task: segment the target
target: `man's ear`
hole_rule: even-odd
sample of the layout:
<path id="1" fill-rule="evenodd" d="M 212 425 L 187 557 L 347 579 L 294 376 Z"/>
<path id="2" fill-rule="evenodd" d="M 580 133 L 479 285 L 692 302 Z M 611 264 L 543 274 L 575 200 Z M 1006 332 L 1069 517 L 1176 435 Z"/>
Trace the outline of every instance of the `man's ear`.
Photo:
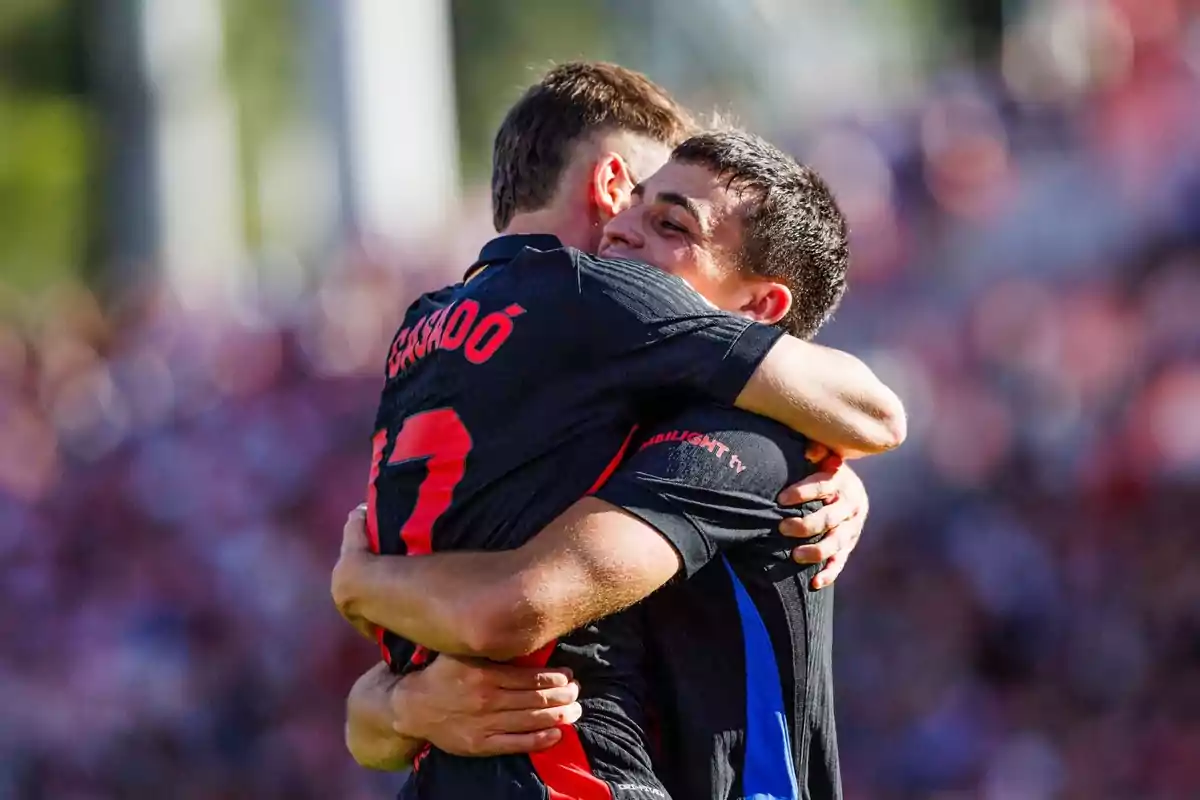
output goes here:
<path id="1" fill-rule="evenodd" d="M 744 301 L 740 309 L 742 315 L 765 324 L 775 324 L 784 318 L 791 309 L 793 301 L 792 291 L 785 285 L 771 280 L 757 280 L 748 284 Z"/>
<path id="2" fill-rule="evenodd" d="M 613 151 L 604 154 L 596 161 L 592 175 L 591 194 L 593 203 L 597 210 L 600 222 L 603 224 L 629 206 L 635 184 L 627 163 L 623 157 Z"/>

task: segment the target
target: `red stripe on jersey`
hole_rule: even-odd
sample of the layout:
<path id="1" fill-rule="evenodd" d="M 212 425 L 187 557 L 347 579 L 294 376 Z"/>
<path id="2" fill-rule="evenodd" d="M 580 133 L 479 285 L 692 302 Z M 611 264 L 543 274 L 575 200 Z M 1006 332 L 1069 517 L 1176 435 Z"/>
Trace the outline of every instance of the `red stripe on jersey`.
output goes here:
<path id="1" fill-rule="evenodd" d="M 612 800 L 612 794 L 607 784 L 592 773 L 576 729 L 571 725 L 562 725 L 563 737 L 558 744 L 548 750 L 529 754 L 539 776 L 546 785 L 549 800 Z"/>
<path id="2" fill-rule="evenodd" d="M 549 800 L 612 800 L 612 794 L 608 785 L 593 774 L 575 725 L 565 724 L 558 726 L 564 736 L 557 744 L 546 750 L 528 754 L 538 775 L 546 786 Z M 623 459 L 638 428 L 634 425 L 616 454 L 586 494 L 591 494 L 598 490 L 613 474 Z M 552 641 L 533 653 L 514 659 L 512 663 L 524 666 L 545 666 L 558 642 Z"/>
<path id="3" fill-rule="evenodd" d="M 387 429 L 380 429 L 374 435 L 372 441 L 372 456 L 367 491 L 367 503 L 366 526 L 371 552 L 380 554 L 380 545 L 378 525 L 378 512 L 377 507 L 378 499 L 376 483 L 380 472 L 383 454 L 387 441 Z"/>
<path id="4" fill-rule="evenodd" d="M 383 452 L 387 442 L 387 429 L 379 429 L 372 438 L 372 457 L 367 490 L 367 503 L 366 526 L 370 549 L 374 553 L 378 554 L 380 550 L 380 543 L 378 526 L 377 497 L 377 488 L 376 483 L 380 472 Z M 385 634 L 385 629 L 375 626 L 375 636 L 385 662 L 391 665 L 391 653 L 384 640 Z"/>
<path id="5" fill-rule="evenodd" d="M 510 663 L 520 666 L 538 667 L 545 666 L 548 662 L 549 658 L 557 644 L 556 640 L 550 642 L 538 650 L 532 653 L 512 659 Z"/>
<path id="6" fill-rule="evenodd" d="M 558 726 L 564 736 L 557 744 L 546 750 L 528 754 L 536 772 L 547 788 L 549 800 L 613 800 L 608 784 L 593 775 L 577 731 L 573 725 L 564 724 Z M 558 641 L 551 641 L 547 645 L 531 654 L 514 659 L 512 663 L 524 666 L 545 666 Z"/>
<path id="7" fill-rule="evenodd" d="M 615 471 L 624 457 L 638 428 L 636 424 L 630 431 L 625 440 L 616 454 L 606 467 L 599 477 L 587 492 L 589 495 L 600 489 L 607 481 Z"/>
<path id="8" fill-rule="evenodd" d="M 385 641 L 386 632 L 382 627 L 375 626 L 375 637 L 381 651 L 384 662 L 390 666 L 392 661 L 390 650 Z"/>
<path id="9" fill-rule="evenodd" d="M 432 749 L 432 745 L 429 743 L 425 743 L 414 757 L 412 764 L 412 770 L 415 772 L 419 771 L 422 762 Z"/>

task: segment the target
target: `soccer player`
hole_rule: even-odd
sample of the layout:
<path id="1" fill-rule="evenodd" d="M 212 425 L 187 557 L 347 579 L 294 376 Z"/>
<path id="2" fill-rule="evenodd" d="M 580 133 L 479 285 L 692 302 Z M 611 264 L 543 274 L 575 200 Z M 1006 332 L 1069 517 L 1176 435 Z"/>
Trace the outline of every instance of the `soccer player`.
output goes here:
<path id="1" fill-rule="evenodd" d="M 788 338 L 738 316 L 719 313 L 681 282 L 640 264 L 591 259 L 576 251 L 555 249 L 561 240 L 594 248 L 601 225 L 623 207 L 638 174 L 647 174 L 687 126 L 673 104 L 643 78 L 615 70 L 576 67 L 553 74 L 518 103 L 498 138 L 495 188 L 499 227 L 512 232 L 553 230 L 560 240 L 502 237 L 488 246 L 464 283 L 421 298 L 410 310 L 390 352 L 371 479 L 369 529 L 374 548 L 384 553 L 420 554 L 439 549 L 516 547 L 598 483 L 630 438 L 630 429 L 664 399 L 704 398 L 777 416 L 841 451 L 873 452 L 896 444 L 901 413 L 894 397 L 855 359 Z M 644 754 L 637 675 L 614 674 L 579 637 L 595 637 L 599 647 L 641 649 L 640 637 L 623 635 L 624 621 L 616 617 L 541 654 L 573 663 L 588 692 L 586 718 L 544 757 L 456 761 L 434 749 L 409 791 L 424 797 L 533 796 L 629 783 L 652 786 L 654 778 Z M 787 291 L 769 281 L 747 281 L 744 291 L 730 291 L 721 303 L 747 317 L 768 318 L 786 307 Z M 421 664 L 421 653 L 390 634 L 384 640 L 394 669 Z"/>
<path id="2" fill-rule="evenodd" d="M 832 592 L 812 592 L 807 583 L 818 567 L 796 564 L 777 527 L 793 513 L 778 506 L 780 492 L 815 469 L 805 457 L 811 442 L 775 422 L 729 407 L 705 405 L 670 414 L 643 433 L 638 449 L 594 495 L 579 501 L 521 548 L 498 553 L 451 553 L 416 559 L 378 558 L 350 547 L 340 563 L 348 589 L 346 610 L 445 652 L 498 657 L 534 651 L 568 632 L 575 647 L 600 646 L 610 674 L 648 673 L 661 710 L 661 746 L 656 768 L 668 791 L 677 798 L 841 796 L 832 702 L 831 650 Z M 797 266 L 779 280 L 796 298 L 816 298 L 806 306 L 787 298 L 770 313 L 781 326 L 804 338 L 813 336 L 842 292 L 846 263 L 844 222 L 820 179 L 757 137 L 726 131 L 694 137 L 676 148 L 669 163 L 635 190 L 635 204 L 608 223 L 600 255 L 642 260 L 680 275 L 712 297 L 728 297 L 781 262 Z M 590 624 L 643 599 L 677 575 L 682 578 L 633 611 L 611 617 L 629 623 L 616 631 L 644 637 L 652 657 L 626 641 L 592 640 Z M 632 797 L 653 796 L 658 787 L 631 773 L 609 784 Z"/>

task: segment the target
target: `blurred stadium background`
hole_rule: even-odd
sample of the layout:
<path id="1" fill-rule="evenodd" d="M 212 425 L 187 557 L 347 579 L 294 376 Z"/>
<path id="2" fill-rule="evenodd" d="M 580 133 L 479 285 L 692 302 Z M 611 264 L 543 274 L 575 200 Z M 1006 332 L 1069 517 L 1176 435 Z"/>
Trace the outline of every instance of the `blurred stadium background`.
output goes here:
<path id="1" fill-rule="evenodd" d="M 0 796 L 18 798 L 372 798 L 389 796 L 397 781 L 358 770 L 341 746 L 343 693 L 375 654 L 336 616 L 327 589 L 344 513 L 361 498 L 383 351 L 404 306 L 420 291 L 455 279 L 487 235 L 489 139 L 505 108 L 551 59 L 601 56 L 644 70 L 698 108 L 722 107 L 826 173 L 853 223 L 852 292 L 822 341 L 859 352 L 901 391 L 912 418 L 903 450 L 861 465 L 874 502 L 865 540 L 839 586 L 837 649 L 841 741 L 848 798 L 1139 799 L 1200 798 L 1200 398 L 1200 4 L 1191 0 L 505 0 L 5 0 L 0 5 L 0 612 Z"/>

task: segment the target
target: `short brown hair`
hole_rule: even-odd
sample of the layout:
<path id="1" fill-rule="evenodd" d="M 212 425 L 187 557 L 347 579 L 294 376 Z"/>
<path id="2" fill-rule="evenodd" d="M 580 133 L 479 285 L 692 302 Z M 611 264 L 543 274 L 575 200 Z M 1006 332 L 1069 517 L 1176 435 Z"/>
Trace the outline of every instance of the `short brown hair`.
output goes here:
<path id="1" fill-rule="evenodd" d="M 667 92 L 640 73 L 612 64 L 596 62 L 571 62 L 554 67 L 538 83 L 528 89 L 507 114 L 494 140 L 492 184 L 493 221 L 497 232 L 507 227 L 516 213 L 542 209 L 553 199 L 563 172 L 569 162 L 573 146 L 587 136 L 606 130 L 625 130 L 673 146 L 692 132 L 692 118 Z"/>
<path id="2" fill-rule="evenodd" d="M 787 285 L 793 295 L 793 305 L 779 324 L 789 333 L 809 340 L 830 317 L 845 294 L 849 252 L 847 223 L 828 186 L 815 170 L 796 161 L 758 136 L 733 129 L 696 135 L 674 148 L 671 160 L 706 167 L 732 189 L 751 192 L 756 204 L 743 218 L 743 242 L 738 257 L 740 267 L 756 275 L 774 278 Z"/>

